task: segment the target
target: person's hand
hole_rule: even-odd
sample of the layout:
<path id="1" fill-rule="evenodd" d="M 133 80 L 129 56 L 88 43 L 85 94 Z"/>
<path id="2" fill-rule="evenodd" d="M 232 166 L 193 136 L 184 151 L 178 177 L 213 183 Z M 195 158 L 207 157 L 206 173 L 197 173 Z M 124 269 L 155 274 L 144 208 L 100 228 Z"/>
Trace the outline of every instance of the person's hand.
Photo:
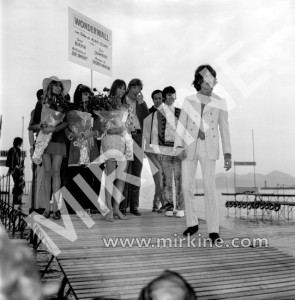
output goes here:
<path id="1" fill-rule="evenodd" d="M 48 127 L 44 127 L 41 129 L 43 133 L 47 133 L 46 134 L 55 132 L 55 128 L 50 126 L 46 126 Z"/>
<path id="2" fill-rule="evenodd" d="M 130 124 L 130 126 L 129 124 L 127 128 L 128 132 L 136 131 L 135 130 L 135 126 Z"/>
<path id="3" fill-rule="evenodd" d="M 71 136 L 73 139 L 77 139 L 82 137 L 82 135 L 78 133 L 72 132 Z"/>
<path id="4" fill-rule="evenodd" d="M 121 135 L 123 132 L 125 128 L 123 126 L 119 127 L 110 129 L 107 130 L 107 133 L 111 135 Z"/>
<path id="5" fill-rule="evenodd" d="M 137 98 L 138 104 L 142 104 L 144 102 L 143 99 L 143 94 L 140 92 L 137 96 Z"/>
<path id="6" fill-rule="evenodd" d="M 87 139 L 88 138 L 92 137 L 94 134 L 92 131 L 87 131 L 83 133 L 82 134 L 83 138 Z"/>
<path id="7" fill-rule="evenodd" d="M 224 161 L 224 165 L 225 171 L 229 171 L 227 170 L 231 169 L 232 165 L 232 161 L 231 158 L 225 158 Z"/>
<path id="8" fill-rule="evenodd" d="M 187 154 L 185 150 L 184 149 L 178 154 L 178 158 L 181 160 L 185 160 L 183 159 L 187 158 Z"/>

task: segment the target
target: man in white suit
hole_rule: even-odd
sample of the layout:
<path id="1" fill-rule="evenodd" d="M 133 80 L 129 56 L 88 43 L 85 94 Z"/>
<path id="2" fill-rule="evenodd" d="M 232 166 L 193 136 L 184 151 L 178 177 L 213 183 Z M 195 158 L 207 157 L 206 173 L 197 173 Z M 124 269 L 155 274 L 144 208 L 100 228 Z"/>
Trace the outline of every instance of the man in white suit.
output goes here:
<path id="1" fill-rule="evenodd" d="M 217 205 L 217 200 L 215 182 L 215 169 L 216 161 L 219 156 L 219 135 L 221 138 L 226 172 L 231 168 L 231 147 L 229 131 L 227 106 L 225 100 L 212 93 L 214 87 L 216 83 L 216 71 L 209 65 L 201 65 L 196 70 L 193 84 L 197 91 L 197 94 L 185 98 L 179 119 L 177 129 L 177 133 L 174 144 L 175 150 L 179 152 L 179 156 L 182 160 L 182 186 L 185 203 L 186 219 L 188 228 L 183 233 L 184 236 L 195 234 L 199 229 L 198 225 L 197 202 L 194 196 L 194 190 L 193 188 L 198 161 L 200 162 L 203 178 L 205 205 L 205 209 L 208 232 L 213 244 L 219 237 L 219 223 Z"/>

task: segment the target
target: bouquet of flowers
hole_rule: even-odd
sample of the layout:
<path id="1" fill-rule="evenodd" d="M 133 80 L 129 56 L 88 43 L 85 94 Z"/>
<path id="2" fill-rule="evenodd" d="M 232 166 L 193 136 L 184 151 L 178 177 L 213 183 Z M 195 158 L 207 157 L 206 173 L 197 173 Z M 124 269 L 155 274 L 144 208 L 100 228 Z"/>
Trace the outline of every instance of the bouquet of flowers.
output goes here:
<path id="1" fill-rule="evenodd" d="M 49 104 L 44 104 L 42 108 L 41 117 L 41 127 L 46 127 L 48 126 L 55 127 L 63 121 L 65 114 L 59 111 L 50 108 Z M 42 156 L 50 141 L 53 133 L 43 133 L 41 129 L 38 135 L 35 144 L 35 148 L 34 153 L 32 157 L 32 161 L 36 164 L 41 164 L 42 160 Z"/>
<path id="2" fill-rule="evenodd" d="M 93 145 L 93 137 L 88 138 L 84 137 L 92 130 L 92 119 L 90 113 L 74 110 L 67 113 L 67 121 L 68 125 L 72 132 L 80 136 L 74 141 L 73 145 L 80 148 L 80 154 L 79 165 L 90 165 L 90 150 Z"/>
<path id="3" fill-rule="evenodd" d="M 96 161 L 98 164 L 103 163 L 110 158 L 114 158 L 118 160 L 122 159 L 133 160 L 133 141 L 131 136 L 126 128 L 121 135 L 108 135 L 107 132 L 108 129 L 118 128 L 126 125 L 128 114 L 129 111 L 122 106 L 121 103 L 120 98 L 115 97 L 111 97 L 105 94 L 99 93 L 98 95 L 94 95 L 90 100 L 88 105 L 92 108 L 89 109 L 94 113 L 99 116 L 99 128 L 96 129 L 101 133 L 102 141 L 102 153 Z"/>
<path id="4" fill-rule="evenodd" d="M 88 111 L 94 112 L 95 110 L 98 111 L 109 111 L 116 110 L 119 104 L 120 99 L 119 99 L 116 97 L 112 97 L 104 93 L 99 93 L 95 95 L 94 94 L 90 96 L 90 98 L 87 104 Z"/>
<path id="5" fill-rule="evenodd" d="M 64 113 L 65 113 L 73 109 L 74 105 L 73 103 L 66 99 L 67 94 L 66 96 L 58 95 L 59 96 L 55 96 L 52 100 L 48 102 L 49 107 L 54 110 Z"/>

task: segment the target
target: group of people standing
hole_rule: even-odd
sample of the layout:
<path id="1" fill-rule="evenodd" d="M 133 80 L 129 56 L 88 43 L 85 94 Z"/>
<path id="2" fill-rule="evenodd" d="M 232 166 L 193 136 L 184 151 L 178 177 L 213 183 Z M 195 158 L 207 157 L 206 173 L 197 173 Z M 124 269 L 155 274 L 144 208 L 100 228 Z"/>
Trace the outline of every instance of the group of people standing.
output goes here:
<path id="1" fill-rule="evenodd" d="M 53 219 L 60 219 L 60 214 L 54 194 L 61 188 L 61 181 L 66 186 L 71 185 L 71 181 L 78 173 L 82 176 L 98 195 L 100 191 L 101 181 L 84 165 L 78 165 L 81 152 L 77 144 L 78 139 L 87 139 L 91 145 L 89 155 L 90 163 L 97 159 L 101 153 L 109 151 L 108 140 L 112 136 L 111 141 L 121 144 L 127 144 L 127 138 L 123 133 L 127 131 L 134 143 L 134 147 L 141 147 L 143 119 L 149 114 L 147 106 L 143 99 L 141 92 L 143 85 L 141 79 L 132 79 L 127 86 L 123 80 L 118 79 L 113 82 L 109 92 L 110 99 L 116 100 L 114 110 L 126 110 L 128 120 L 117 127 L 112 126 L 101 130 L 93 130 L 86 132 L 73 132 L 68 125 L 66 115 L 61 123 L 56 126 L 44 126 L 41 121 L 43 107 L 54 102 L 58 103 L 60 94 L 64 97 L 68 95 L 71 84 L 70 80 L 62 80 L 54 76 L 43 79 L 43 90 L 37 92 L 38 101 L 34 110 L 31 115 L 31 120 L 28 128 L 30 132 L 52 134 L 51 139 L 42 156 L 42 172 L 45 210 L 43 214 L 46 218 L 50 218 L 50 200 L 52 194 L 53 202 Z M 107 188 L 105 195 L 106 202 L 109 212 L 105 217 L 107 221 L 114 221 L 114 217 L 126 220 L 126 209 L 130 206 L 130 212 L 137 216 L 141 214 L 138 209 L 139 203 L 139 185 L 126 184 L 121 178 L 114 178 L 113 189 L 121 199 L 114 202 L 114 196 Z M 106 160 L 104 166 L 106 175 L 110 175 L 114 171 L 120 174 L 129 171 L 132 175 L 140 178 L 142 167 L 142 159 L 133 154 L 131 159 L 127 161 L 119 157 L 111 157 Z M 93 93 L 89 87 L 79 84 L 75 91 L 73 105 L 70 109 L 91 113 L 93 120 L 93 128 L 103 128 L 98 125 L 101 121 L 99 116 L 95 114 L 87 104 Z M 35 146 L 31 142 L 31 156 L 33 156 Z M 83 208 L 87 208 L 87 203 L 80 203 Z M 63 161 L 67 161 L 66 166 L 63 165 Z M 122 194 L 126 196 L 122 202 Z M 66 176 L 62 176 L 66 171 Z"/>
<path id="2" fill-rule="evenodd" d="M 108 94 L 116 101 L 116 110 L 126 111 L 127 119 L 119 126 L 108 127 L 103 130 L 94 130 L 81 134 L 71 131 L 66 118 L 58 125 L 54 127 L 48 126 L 44 127 L 41 121 L 42 107 L 59 99 L 59 95 L 67 96 L 72 82 L 52 77 L 43 80 L 43 95 L 38 101 L 32 114 L 29 130 L 36 132 L 52 133 L 52 137 L 42 156 L 45 203 L 44 217 L 49 218 L 51 192 L 53 196 L 61 187 L 61 169 L 63 158 L 67 157 L 68 177 L 72 178 L 80 173 L 98 195 L 100 188 L 100 180 L 87 168 L 79 165 L 79 157 L 81 153 L 75 144 L 76 140 L 82 137 L 91 140 L 90 162 L 94 162 L 101 153 L 106 153 L 110 148 L 109 139 L 116 145 L 125 145 L 125 158 L 121 158 L 108 156 L 104 165 L 106 175 L 115 174 L 112 194 L 108 188 L 105 193 L 106 204 L 109 210 L 105 217 L 107 221 L 113 222 L 115 217 L 126 220 L 126 211 L 128 206 L 132 215 L 140 216 L 139 205 L 140 184 L 122 178 L 121 174 L 130 174 L 129 179 L 141 177 L 144 156 L 148 157 L 155 184 L 155 192 L 152 208 L 153 212 L 165 213 L 167 216 L 186 217 L 188 228 L 184 231 L 184 235 L 193 234 L 198 231 L 197 202 L 194 198 L 195 175 L 198 161 L 200 161 L 203 177 L 206 214 L 209 235 L 213 242 L 219 237 L 219 229 L 215 183 L 215 164 L 219 154 L 219 135 L 221 138 L 226 170 L 231 169 L 231 149 L 228 122 L 228 114 L 225 101 L 212 92 L 217 82 L 215 70 L 209 65 L 201 65 L 196 69 L 193 84 L 198 92 L 192 96 L 185 98 L 182 109 L 175 107 L 176 91 L 171 85 L 161 90 L 157 89 L 151 94 L 154 104 L 149 110 L 142 94 L 143 82 L 139 79 L 132 79 L 127 86 L 123 80 L 118 79 L 114 81 Z M 101 118 L 88 108 L 87 102 L 93 93 L 89 87 L 79 84 L 74 94 L 74 104 L 73 109 L 91 113 L 93 118 L 93 128 L 100 128 Z M 53 219 L 59 219 L 60 215 L 56 199 L 54 199 L 53 212 Z M 127 150 L 131 139 L 132 155 L 128 155 Z M 173 202 L 173 190 L 175 190 L 175 206 Z"/>

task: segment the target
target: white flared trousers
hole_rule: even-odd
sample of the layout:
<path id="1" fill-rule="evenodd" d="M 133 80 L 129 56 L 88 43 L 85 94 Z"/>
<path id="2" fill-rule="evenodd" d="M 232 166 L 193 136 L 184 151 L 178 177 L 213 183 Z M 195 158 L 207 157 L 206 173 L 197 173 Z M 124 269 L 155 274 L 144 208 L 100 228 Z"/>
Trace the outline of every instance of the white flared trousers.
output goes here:
<path id="1" fill-rule="evenodd" d="M 215 181 L 215 172 L 216 160 L 209 159 L 206 147 L 205 141 L 198 139 L 196 149 L 195 160 L 191 161 L 186 159 L 182 161 L 182 186 L 185 205 L 187 227 L 198 225 L 198 213 L 197 200 L 194 195 L 194 191 L 196 176 L 197 167 L 198 161 L 200 162 L 203 179 L 204 194 L 205 206 L 205 212 L 207 224 L 207 229 L 208 233 L 213 233 L 211 232 L 219 233 L 219 222 L 217 204 L 217 199 Z"/>

